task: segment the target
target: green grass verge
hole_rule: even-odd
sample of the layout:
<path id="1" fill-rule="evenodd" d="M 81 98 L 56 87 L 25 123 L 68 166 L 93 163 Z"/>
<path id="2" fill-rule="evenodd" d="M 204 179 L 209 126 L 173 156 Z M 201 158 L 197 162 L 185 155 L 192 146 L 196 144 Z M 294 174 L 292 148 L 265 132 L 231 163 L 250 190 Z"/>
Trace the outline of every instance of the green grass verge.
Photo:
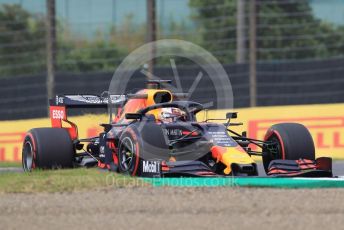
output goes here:
<path id="1" fill-rule="evenodd" d="M 38 170 L 31 173 L 18 173 L 10 172 L 0 173 L 0 193 L 25 193 L 48 192 L 66 192 L 79 191 L 93 189 L 129 187 L 142 186 L 148 185 L 139 179 L 113 173 L 100 171 L 99 169 L 93 168 L 94 169 L 78 168 L 80 169 L 56 170 Z"/>
<path id="2" fill-rule="evenodd" d="M 20 167 L 22 166 L 21 163 L 22 162 L 0 162 L 0 168 L 16 167 Z"/>

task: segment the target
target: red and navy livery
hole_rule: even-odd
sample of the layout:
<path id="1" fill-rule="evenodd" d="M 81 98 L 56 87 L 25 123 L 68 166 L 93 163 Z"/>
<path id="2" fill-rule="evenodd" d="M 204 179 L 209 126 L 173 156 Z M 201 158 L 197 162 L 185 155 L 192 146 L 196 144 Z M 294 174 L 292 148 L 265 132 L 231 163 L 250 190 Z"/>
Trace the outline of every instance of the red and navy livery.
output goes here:
<path id="1" fill-rule="evenodd" d="M 224 120 L 225 123 L 218 122 L 202 121 L 197 121 L 197 114 L 205 110 L 203 106 L 196 102 L 182 100 L 185 95 L 174 93 L 161 87 L 171 81 L 158 81 L 154 80 L 148 82 L 147 87 L 134 94 L 97 96 L 98 95 L 59 95 L 50 102 L 50 108 L 51 128 L 37 128 L 30 130 L 24 140 L 22 156 L 24 171 L 31 171 L 37 169 L 67 168 L 84 166 L 89 167 L 94 166 L 133 176 L 152 177 L 198 176 L 206 177 L 221 176 L 258 176 L 257 164 L 251 156 L 261 156 L 267 176 L 297 176 L 328 177 L 332 176 L 331 159 L 327 158 L 315 159 L 315 150 L 312 138 L 306 127 L 300 124 L 292 123 L 275 124 L 267 131 L 264 140 L 258 140 L 247 137 L 244 131 L 241 135 L 230 128 L 242 124 L 231 121 L 238 117 L 236 112 L 228 112 L 225 119 L 215 119 L 219 121 Z M 87 138 L 79 138 L 77 126 L 67 118 L 67 113 L 70 108 L 102 108 L 109 109 L 109 123 L 101 124 L 103 131 L 96 136 Z M 262 151 L 254 151 L 250 149 L 251 144 L 260 147 Z"/>

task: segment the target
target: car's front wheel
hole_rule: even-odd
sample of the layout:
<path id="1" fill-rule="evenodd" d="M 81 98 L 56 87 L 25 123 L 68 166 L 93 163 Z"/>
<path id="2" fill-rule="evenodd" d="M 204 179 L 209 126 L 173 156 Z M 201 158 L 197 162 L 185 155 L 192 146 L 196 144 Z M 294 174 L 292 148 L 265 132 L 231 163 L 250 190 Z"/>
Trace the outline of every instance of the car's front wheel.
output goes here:
<path id="1" fill-rule="evenodd" d="M 136 133 L 130 128 L 128 128 L 121 136 L 119 140 L 118 157 L 118 168 L 121 173 L 128 174 L 134 176 L 137 174 L 140 153 L 141 149 L 138 142 L 138 138 Z"/>
<path id="2" fill-rule="evenodd" d="M 265 136 L 264 140 L 273 144 L 263 149 L 264 154 L 263 157 L 263 163 L 265 171 L 268 172 L 268 168 L 271 161 L 276 159 L 297 160 L 301 158 L 311 160 L 315 160 L 315 149 L 313 140 L 311 135 L 307 128 L 301 124 L 295 123 L 282 123 L 273 125 L 269 128 Z"/>

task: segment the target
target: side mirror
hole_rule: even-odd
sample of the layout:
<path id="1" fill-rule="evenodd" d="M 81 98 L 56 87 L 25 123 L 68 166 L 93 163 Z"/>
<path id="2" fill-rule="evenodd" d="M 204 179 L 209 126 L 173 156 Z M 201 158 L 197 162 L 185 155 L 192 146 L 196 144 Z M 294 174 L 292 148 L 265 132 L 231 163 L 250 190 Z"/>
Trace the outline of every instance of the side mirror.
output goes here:
<path id="1" fill-rule="evenodd" d="M 126 113 L 125 116 L 126 119 L 136 119 L 137 120 L 142 118 L 142 115 L 138 113 Z"/>
<path id="2" fill-rule="evenodd" d="M 237 112 L 230 112 L 226 113 L 226 119 L 233 119 L 237 118 Z"/>

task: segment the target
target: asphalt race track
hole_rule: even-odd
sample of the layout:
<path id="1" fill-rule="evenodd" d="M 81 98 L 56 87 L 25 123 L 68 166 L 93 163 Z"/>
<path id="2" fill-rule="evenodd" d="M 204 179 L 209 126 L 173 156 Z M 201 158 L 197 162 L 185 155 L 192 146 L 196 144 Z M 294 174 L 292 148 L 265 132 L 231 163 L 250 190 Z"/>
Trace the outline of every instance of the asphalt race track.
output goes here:
<path id="1" fill-rule="evenodd" d="M 201 188 L 161 187 L 157 188 L 147 187 L 134 187 L 69 193 L 37 194 L 6 194 L 0 195 L 0 217 L 1 229 L 149 229 L 153 230 L 158 229 L 238 229 L 261 230 L 292 229 L 299 230 L 310 229 L 314 230 L 335 229 L 341 229 L 344 224 L 344 189 L 278 189 L 231 187 Z"/>

